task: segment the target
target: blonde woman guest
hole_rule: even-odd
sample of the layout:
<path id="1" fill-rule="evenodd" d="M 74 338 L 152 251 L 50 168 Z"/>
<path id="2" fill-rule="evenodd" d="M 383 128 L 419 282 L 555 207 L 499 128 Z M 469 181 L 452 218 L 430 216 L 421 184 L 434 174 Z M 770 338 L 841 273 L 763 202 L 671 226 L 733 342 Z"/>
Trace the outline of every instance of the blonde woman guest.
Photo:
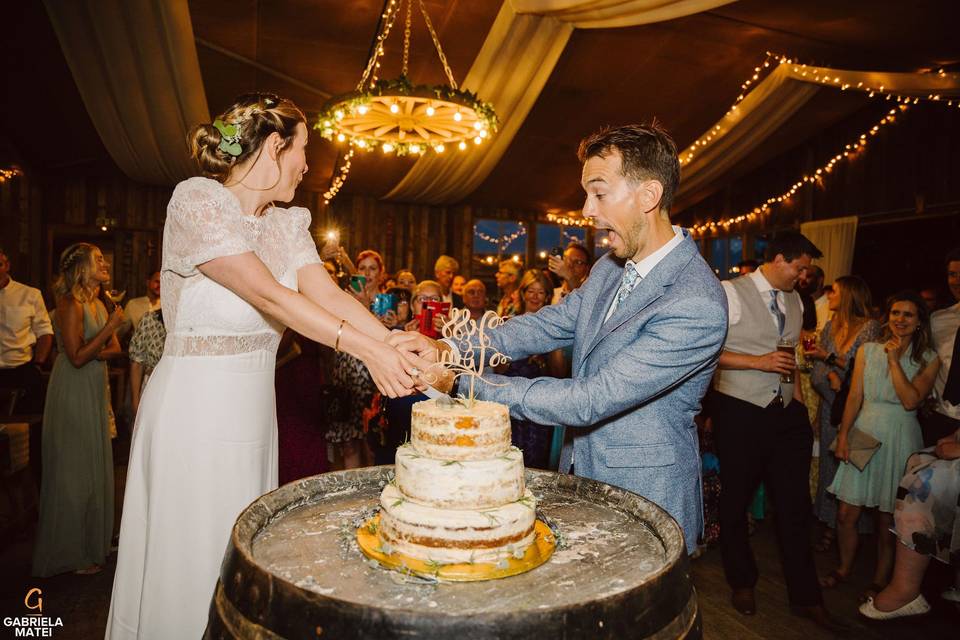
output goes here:
<path id="1" fill-rule="evenodd" d="M 823 526 L 823 535 L 815 546 L 818 551 L 826 551 L 832 547 L 835 539 L 837 499 L 826 491 L 833 480 L 838 463 L 829 447 L 837 435 L 838 426 L 831 422 L 832 407 L 856 353 L 862 344 L 877 339 L 880 333 L 880 324 L 870 317 L 872 299 L 868 284 L 859 276 L 844 276 L 837 279 L 826 295 L 832 316 L 822 331 L 817 348 L 804 354 L 807 359 L 813 361 L 811 384 L 821 398 L 817 420 L 819 436 L 819 475 L 813 511 Z M 869 523 L 865 523 L 863 533 L 869 531 Z"/>
<path id="2" fill-rule="evenodd" d="M 271 94 L 248 94 L 239 98 L 211 124 L 197 125 L 191 135 L 193 156 L 204 176 L 178 183 L 169 204 L 164 231 L 161 297 L 168 336 L 163 354 L 141 399 L 130 454 L 119 553 L 106 638 L 197 638 L 203 634 L 222 556 L 236 517 L 254 499 L 277 486 L 277 427 L 274 380 L 276 352 L 284 327 L 362 360 L 379 388 L 390 397 L 409 393 L 415 383 L 410 375 L 417 364 L 383 342 L 390 332 L 352 297 L 339 289 L 324 269 L 309 230 L 310 212 L 300 207 L 285 209 L 273 203 L 291 201 L 307 167 L 305 155 L 308 133 L 305 115 L 290 101 Z"/>
<path id="3" fill-rule="evenodd" d="M 894 539 L 890 533 L 898 487 L 910 454 L 922 447 L 922 437 L 916 411 L 932 389 L 940 364 L 939 358 L 931 348 L 929 313 L 918 293 L 908 291 L 893 295 L 888 303 L 886 327 L 880 341 L 864 344 L 857 352 L 849 395 L 837 439 L 835 455 L 842 462 L 828 491 L 836 495 L 839 502 L 837 529 L 841 565 L 821 582 L 828 587 L 844 581 L 851 572 L 859 540 L 856 524 L 863 509 L 873 509 L 878 548 L 878 558 L 873 580 L 864 596 L 871 597 L 884 588 L 893 565 Z M 881 444 L 862 471 L 850 464 L 850 435 L 853 428 L 876 438 Z"/>
<path id="4" fill-rule="evenodd" d="M 103 255 L 95 245 L 79 243 L 66 249 L 61 256 L 59 276 L 54 286 L 57 319 L 55 333 L 58 349 L 46 396 L 42 456 L 43 471 L 39 528 L 33 558 L 33 576 L 45 577 L 69 571 L 86 575 L 99 572 L 109 552 L 113 528 L 114 503 L 113 496 L 114 479 L 108 415 L 106 358 L 120 351 L 115 332 L 125 320 L 123 312 L 117 306 L 110 315 L 95 295 L 97 288 L 110 277 Z"/>

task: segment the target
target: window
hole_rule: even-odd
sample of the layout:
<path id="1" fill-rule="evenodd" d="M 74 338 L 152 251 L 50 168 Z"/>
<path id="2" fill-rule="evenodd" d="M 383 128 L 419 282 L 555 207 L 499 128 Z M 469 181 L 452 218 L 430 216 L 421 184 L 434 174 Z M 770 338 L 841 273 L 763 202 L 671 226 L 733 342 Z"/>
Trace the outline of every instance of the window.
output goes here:
<path id="1" fill-rule="evenodd" d="M 497 264 L 498 260 L 513 259 L 523 265 L 526 261 L 526 251 L 527 231 L 525 225 L 521 222 L 491 219 L 478 219 L 474 226 L 474 233 L 473 250 L 475 267 L 491 267 Z"/>

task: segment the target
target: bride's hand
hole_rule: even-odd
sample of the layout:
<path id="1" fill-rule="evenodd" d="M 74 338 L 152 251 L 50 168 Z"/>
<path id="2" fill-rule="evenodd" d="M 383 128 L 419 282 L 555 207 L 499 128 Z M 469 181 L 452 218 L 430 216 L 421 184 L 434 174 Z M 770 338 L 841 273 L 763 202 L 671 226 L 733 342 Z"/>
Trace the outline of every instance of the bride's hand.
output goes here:
<path id="1" fill-rule="evenodd" d="M 419 374 L 419 367 L 415 366 L 416 361 L 385 342 L 371 341 L 369 352 L 362 360 L 369 371 L 373 380 L 381 392 L 389 397 L 394 398 L 410 395 L 417 383 L 414 378 Z"/>

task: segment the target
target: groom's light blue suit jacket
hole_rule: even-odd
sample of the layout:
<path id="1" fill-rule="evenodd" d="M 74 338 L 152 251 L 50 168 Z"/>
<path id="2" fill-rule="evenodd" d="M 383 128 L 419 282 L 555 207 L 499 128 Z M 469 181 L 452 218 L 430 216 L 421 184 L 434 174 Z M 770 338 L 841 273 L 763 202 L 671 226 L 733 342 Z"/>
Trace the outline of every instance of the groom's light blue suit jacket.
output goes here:
<path id="1" fill-rule="evenodd" d="M 509 405 L 512 416 L 545 425 L 575 426 L 572 446 L 566 445 L 560 471 L 568 471 L 572 461 L 575 474 L 622 487 L 648 498 L 667 510 L 682 526 L 689 551 L 695 549 L 703 524 L 698 441 L 694 420 L 715 369 L 727 331 L 727 303 L 722 287 L 685 230 L 683 241 L 666 255 L 604 322 L 622 279 L 623 263 L 607 254 L 595 264 L 587 281 L 558 304 L 511 319 L 490 333 L 491 347 L 514 359 L 573 345 L 572 379 L 483 376 L 499 386 L 476 384 L 476 397 Z"/>

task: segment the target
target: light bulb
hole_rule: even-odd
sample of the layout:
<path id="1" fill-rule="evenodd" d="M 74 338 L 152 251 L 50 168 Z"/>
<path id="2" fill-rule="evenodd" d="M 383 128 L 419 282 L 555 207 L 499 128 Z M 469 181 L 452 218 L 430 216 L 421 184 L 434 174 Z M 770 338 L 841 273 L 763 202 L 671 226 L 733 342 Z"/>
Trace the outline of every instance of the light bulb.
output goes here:
<path id="1" fill-rule="evenodd" d="M 393 151 L 395 146 L 390 143 L 383 143 L 382 147 L 382 151 L 385 153 L 389 153 Z"/>
<path id="2" fill-rule="evenodd" d="M 435 108 L 432 106 L 428 106 L 426 109 L 426 115 L 431 117 L 435 115 Z"/>
<path id="3" fill-rule="evenodd" d="M 513 262 L 518 263 L 520 262 L 520 256 L 515 254 L 512 257 Z"/>
<path id="4" fill-rule="evenodd" d="M 454 120 L 458 122 L 459 122 L 462 120 L 462 116 L 460 112 L 458 110 L 454 115 Z"/>
<path id="5" fill-rule="evenodd" d="M 362 139 L 356 141 L 356 145 L 360 148 L 362 149 L 366 147 L 366 141 Z"/>
<path id="6" fill-rule="evenodd" d="M 399 107 L 396 102 L 390 105 L 390 111 L 395 114 L 399 112 Z"/>
<path id="7" fill-rule="evenodd" d="M 341 133 L 337 135 L 337 139 L 339 142 L 343 142 L 346 138 L 346 136 L 342 133 Z"/>
<path id="8" fill-rule="evenodd" d="M 335 113 L 335 118 L 338 119 L 338 120 L 343 118 L 344 116 L 344 112 L 341 110 L 337 110 Z"/>
<path id="9" fill-rule="evenodd" d="M 539 256 L 541 259 L 545 259 L 547 256 L 547 252 L 545 251 L 541 251 L 539 252 Z"/>
<path id="10" fill-rule="evenodd" d="M 476 145 L 477 143 L 477 145 L 481 144 L 483 140 L 480 136 L 476 136 L 473 140 Z"/>
<path id="11" fill-rule="evenodd" d="M 438 153 L 442 153 L 445 151 L 445 147 L 443 144 L 439 144 L 434 147 L 434 150 Z"/>
<path id="12" fill-rule="evenodd" d="M 419 144 L 412 144 L 409 148 L 410 152 L 414 154 L 419 154 L 421 150 L 421 148 Z"/>
<path id="13" fill-rule="evenodd" d="M 482 129 L 479 134 L 481 138 L 486 138 L 488 134 L 488 132 L 486 129 Z"/>
<path id="14" fill-rule="evenodd" d="M 481 129 L 482 129 L 482 125 L 480 121 L 475 121 L 477 122 L 474 122 L 473 128 L 478 131 Z"/>
<path id="15" fill-rule="evenodd" d="M 357 109 L 358 113 L 361 115 L 365 115 L 368 111 L 368 107 L 365 105 L 360 105 Z"/>
<path id="16" fill-rule="evenodd" d="M 468 147 L 467 146 L 465 142 L 461 141 L 458 145 L 459 150 L 463 151 L 464 150 Z"/>

